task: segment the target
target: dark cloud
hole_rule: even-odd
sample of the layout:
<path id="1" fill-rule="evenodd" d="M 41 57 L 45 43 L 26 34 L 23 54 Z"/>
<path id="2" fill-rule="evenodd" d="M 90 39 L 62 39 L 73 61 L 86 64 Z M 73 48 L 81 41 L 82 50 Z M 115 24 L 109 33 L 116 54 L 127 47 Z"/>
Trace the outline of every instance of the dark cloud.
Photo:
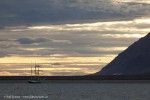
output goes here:
<path id="1" fill-rule="evenodd" d="M 52 65 L 56 66 L 54 65 L 58 66 L 62 64 L 60 63 L 53 63 L 50 65 Z"/>
<path id="2" fill-rule="evenodd" d="M 77 1 L 71 0 L 24 0 L 26 1 L 20 0 L 1 0 L 0 3 L 0 27 L 12 26 L 19 25 L 28 25 L 39 24 L 48 23 L 52 24 L 61 23 L 67 23 L 76 22 L 81 23 L 82 21 L 86 21 L 90 22 L 92 20 L 96 20 L 105 21 L 114 20 L 129 19 L 134 18 L 138 16 L 148 15 L 148 10 L 149 12 L 150 8 L 148 4 L 138 3 L 126 3 L 118 5 L 113 3 L 111 0 L 107 0 L 100 2 L 97 0 L 92 1 L 90 0 L 75 0 Z"/>
<path id="3" fill-rule="evenodd" d="M 150 23 L 146 23 L 148 24 L 139 24 L 133 26 L 140 29 L 149 29 L 150 27 Z"/>
<path id="4" fill-rule="evenodd" d="M 17 40 L 20 44 L 28 44 L 39 43 L 51 41 L 50 39 L 44 38 L 21 38 Z"/>
<path id="5" fill-rule="evenodd" d="M 76 76 L 87 75 L 87 73 L 86 72 L 76 71 L 65 72 L 61 71 L 62 72 L 52 72 L 50 73 L 54 76 Z"/>

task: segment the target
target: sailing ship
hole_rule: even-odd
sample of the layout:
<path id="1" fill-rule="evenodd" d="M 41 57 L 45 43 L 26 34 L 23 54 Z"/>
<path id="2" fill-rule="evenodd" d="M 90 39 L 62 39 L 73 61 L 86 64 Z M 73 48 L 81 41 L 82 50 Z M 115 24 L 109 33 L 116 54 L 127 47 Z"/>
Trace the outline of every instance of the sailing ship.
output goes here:
<path id="1" fill-rule="evenodd" d="M 38 69 L 42 66 L 36 64 L 36 62 L 33 70 L 32 65 L 31 68 L 31 77 L 29 81 L 27 82 L 30 83 L 41 83 L 40 76 L 40 71 L 43 71 Z"/>

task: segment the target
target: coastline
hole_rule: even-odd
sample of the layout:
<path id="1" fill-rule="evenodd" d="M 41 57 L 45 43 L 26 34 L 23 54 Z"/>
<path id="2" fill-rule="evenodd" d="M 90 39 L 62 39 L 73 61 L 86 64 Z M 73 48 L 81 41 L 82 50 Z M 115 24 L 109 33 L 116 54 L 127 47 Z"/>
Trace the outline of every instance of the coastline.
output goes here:
<path id="1" fill-rule="evenodd" d="M 42 84 L 45 83 L 150 83 L 150 80 L 42 80 L 41 82 Z M 28 81 L 26 80 L 0 80 L 0 83 L 28 83 Z"/>
<path id="2" fill-rule="evenodd" d="M 137 76 L 139 75 L 135 76 L 126 76 L 117 75 L 113 76 L 40 76 L 40 79 L 42 83 L 150 83 L 150 76 L 146 75 L 147 76 Z M 30 80 L 30 76 L 0 76 L 0 83 L 27 83 L 28 80 Z"/>

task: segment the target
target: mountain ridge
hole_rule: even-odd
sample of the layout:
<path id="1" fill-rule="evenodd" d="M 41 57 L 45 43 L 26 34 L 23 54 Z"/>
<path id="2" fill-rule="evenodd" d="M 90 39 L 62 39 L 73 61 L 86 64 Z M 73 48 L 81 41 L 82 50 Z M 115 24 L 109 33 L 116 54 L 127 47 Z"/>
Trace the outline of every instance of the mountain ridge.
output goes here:
<path id="1" fill-rule="evenodd" d="M 146 36 L 139 39 L 139 40 L 135 42 L 131 45 L 125 50 L 119 54 L 117 54 L 119 55 L 107 65 L 98 72 L 94 74 L 97 75 L 137 75 L 141 74 L 142 75 L 148 73 L 150 73 L 150 31 Z"/>

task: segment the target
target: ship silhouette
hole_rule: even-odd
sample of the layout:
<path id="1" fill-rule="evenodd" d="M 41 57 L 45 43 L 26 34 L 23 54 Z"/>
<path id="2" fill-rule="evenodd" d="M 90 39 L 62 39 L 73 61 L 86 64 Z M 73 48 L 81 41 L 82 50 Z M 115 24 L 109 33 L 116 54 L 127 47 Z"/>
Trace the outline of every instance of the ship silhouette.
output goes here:
<path id="1" fill-rule="evenodd" d="M 29 81 L 27 82 L 30 83 L 41 83 L 40 74 L 40 72 L 43 70 L 40 70 L 40 68 L 41 66 L 35 63 L 35 65 L 33 69 L 31 65 L 31 76 Z"/>

